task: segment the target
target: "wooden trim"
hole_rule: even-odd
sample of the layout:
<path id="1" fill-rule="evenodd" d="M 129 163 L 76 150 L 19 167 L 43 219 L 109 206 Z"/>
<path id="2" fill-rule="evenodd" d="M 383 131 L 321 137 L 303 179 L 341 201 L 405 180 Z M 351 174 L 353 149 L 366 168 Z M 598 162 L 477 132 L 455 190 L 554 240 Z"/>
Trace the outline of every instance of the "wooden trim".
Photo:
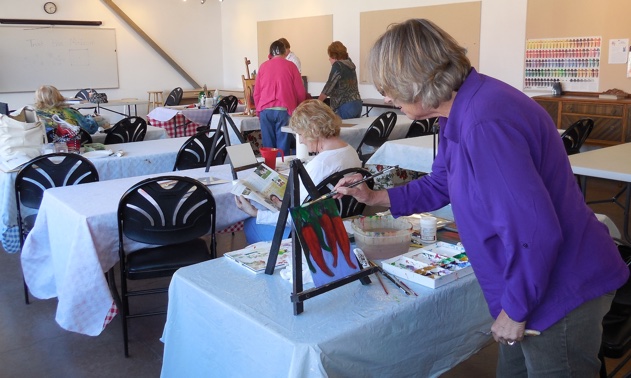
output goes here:
<path id="1" fill-rule="evenodd" d="M 100 0 L 106 5 L 127 24 L 164 59 L 195 88 L 202 87 L 178 64 L 152 39 L 111 0 Z"/>

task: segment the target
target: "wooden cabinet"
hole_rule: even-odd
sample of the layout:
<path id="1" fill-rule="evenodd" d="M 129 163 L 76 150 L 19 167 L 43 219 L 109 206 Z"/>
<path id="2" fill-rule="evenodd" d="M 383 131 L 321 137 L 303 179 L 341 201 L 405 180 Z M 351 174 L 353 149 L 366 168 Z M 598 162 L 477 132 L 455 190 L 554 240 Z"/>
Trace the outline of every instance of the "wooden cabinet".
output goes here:
<path id="1" fill-rule="evenodd" d="M 630 117 L 631 102 L 629 98 L 616 100 L 600 99 L 595 95 L 565 95 L 558 97 L 548 95 L 536 96 L 532 98 L 543 107 L 551 116 L 558 128 L 565 129 L 580 118 L 590 118 L 594 120 L 594 127 L 586 143 L 600 145 L 613 145 L 631 142 Z"/>

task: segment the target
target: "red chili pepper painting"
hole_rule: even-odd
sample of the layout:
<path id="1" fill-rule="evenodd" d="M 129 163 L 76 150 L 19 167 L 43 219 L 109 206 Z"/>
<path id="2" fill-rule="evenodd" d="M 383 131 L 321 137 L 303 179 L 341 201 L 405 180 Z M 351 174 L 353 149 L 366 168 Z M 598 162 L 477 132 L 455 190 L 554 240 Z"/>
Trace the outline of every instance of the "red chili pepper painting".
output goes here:
<path id="1" fill-rule="evenodd" d="M 351 261 L 356 258 L 354 255 L 351 258 L 350 241 L 344 227 L 342 219 L 339 217 L 333 218 L 334 229 L 336 233 L 338 242 L 340 243 L 340 249 L 341 249 L 345 259 L 349 266 L 356 269 L 356 265 Z"/>
<path id="2" fill-rule="evenodd" d="M 321 270 L 323 272 L 329 276 L 333 276 L 333 274 L 328 267 L 324 259 L 321 246 L 317 236 L 314 230 L 309 224 L 303 226 L 302 231 L 302 236 L 313 259 L 318 266 Z"/>
<path id="3" fill-rule="evenodd" d="M 290 209 L 294 227 L 304 252 L 305 257 L 309 264 L 315 286 L 319 287 L 335 280 L 343 278 L 359 271 L 359 265 L 351 253 L 350 242 L 338 210 L 333 199 L 329 199 Z M 344 255 L 344 259 L 338 259 L 338 250 Z"/>
<path id="4" fill-rule="evenodd" d="M 333 267 L 337 267 L 337 260 L 338 256 L 337 251 L 337 238 L 336 236 L 337 230 L 334 229 L 334 226 L 330 216 L 326 213 L 321 216 L 320 221 L 325 234 L 328 246 L 332 254 L 333 258 Z M 341 222 L 341 218 L 338 218 L 342 224 L 343 229 L 343 223 Z M 349 248 L 350 250 L 350 243 Z"/>

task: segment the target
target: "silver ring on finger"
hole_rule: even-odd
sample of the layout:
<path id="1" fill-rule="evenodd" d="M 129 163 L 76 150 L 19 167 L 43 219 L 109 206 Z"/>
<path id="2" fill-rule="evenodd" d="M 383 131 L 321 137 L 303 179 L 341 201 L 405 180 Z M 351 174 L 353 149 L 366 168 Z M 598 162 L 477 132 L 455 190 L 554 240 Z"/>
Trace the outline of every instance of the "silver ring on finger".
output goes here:
<path id="1" fill-rule="evenodd" d="M 507 343 L 510 347 L 511 346 L 515 344 L 515 341 L 513 340 L 509 341 L 507 341 Z"/>

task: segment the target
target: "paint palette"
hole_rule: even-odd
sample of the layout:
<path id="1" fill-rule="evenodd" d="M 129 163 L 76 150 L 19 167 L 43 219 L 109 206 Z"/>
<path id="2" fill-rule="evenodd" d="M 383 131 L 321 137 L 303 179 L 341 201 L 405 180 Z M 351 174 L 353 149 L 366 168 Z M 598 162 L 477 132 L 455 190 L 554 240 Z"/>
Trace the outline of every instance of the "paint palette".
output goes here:
<path id="1" fill-rule="evenodd" d="M 397 276 L 420 284 L 432 288 L 436 288 L 469 274 L 474 273 L 464 249 L 460 244 L 456 245 L 442 242 L 438 242 L 419 249 L 416 249 L 401 255 L 382 261 L 382 266 L 384 270 Z"/>

